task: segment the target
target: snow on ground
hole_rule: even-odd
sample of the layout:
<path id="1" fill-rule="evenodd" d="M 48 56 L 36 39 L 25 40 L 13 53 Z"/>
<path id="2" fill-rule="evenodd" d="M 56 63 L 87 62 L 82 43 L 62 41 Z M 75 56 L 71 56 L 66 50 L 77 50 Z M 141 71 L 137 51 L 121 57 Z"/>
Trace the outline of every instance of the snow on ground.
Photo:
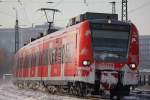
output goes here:
<path id="1" fill-rule="evenodd" d="M 126 96 L 121 100 L 143 100 L 139 98 L 140 97 L 132 96 Z"/>
<path id="2" fill-rule="evenodd" d="M 2 81 L 0 81 L 0 100 L 84 100 L 86 99 L 81 99 L 73 97 L 65 96 L 52 95 L 47 93 L 45 93 L 38 91 L 29 90 L 19 89 L 10 82 Z"/>
<path id="3" fill-rule="evenodd" d="M 135 89 L 137 90 L 141 90 L 146 91 L 150 91 L 150 85 L 143 85 L 145 86 L 140 86 Z"/>
<path id="4" fill-rule="evenodd" d="M 0 80 L 0 100 L 90 100 L 93 98 L 89 99 L 81 99 L 76 97 L 62 96 L 54 95 L 39 91 L 27 90 L 23 89 L 19 89 L 15 86 L 11 83 L 13 82 L 4 81 Z M 135 92 L 133 92 L 131 96 L 127 96 L 122 99 L 123 100 L 150 100 L 150 98 L 146 96 L 145 95 L 148 95 L 149 97 L 150 93 L 147 94 L 143 93 L 143 90 L 140 94 Z M 105 99 L 98 99 L 98 98 L 95 100 L 107 100 Z M 144 94 L 144 98 L 143 97 Z"/>

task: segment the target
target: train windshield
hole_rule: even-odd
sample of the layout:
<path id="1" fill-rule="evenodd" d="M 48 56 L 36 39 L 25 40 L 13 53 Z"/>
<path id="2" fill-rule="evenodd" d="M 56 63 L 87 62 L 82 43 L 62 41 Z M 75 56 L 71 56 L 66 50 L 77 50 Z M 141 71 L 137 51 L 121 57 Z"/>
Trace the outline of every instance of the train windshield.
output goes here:
<path id="1" fill-rule="evenodd" d="M 127 55 L 129 40 L 129 26 L 121 26 L 105 25 L 96 25 L 94 26 L 93 24 L 92 31 L 92 36 L 94 55 L 95 60 L 102 61 L 127 61 Z"/>

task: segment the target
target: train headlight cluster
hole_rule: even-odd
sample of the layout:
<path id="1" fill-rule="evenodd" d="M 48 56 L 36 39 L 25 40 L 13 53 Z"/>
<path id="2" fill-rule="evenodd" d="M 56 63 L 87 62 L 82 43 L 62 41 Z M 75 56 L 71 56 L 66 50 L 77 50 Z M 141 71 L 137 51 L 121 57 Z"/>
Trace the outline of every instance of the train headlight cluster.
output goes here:
<path id="1" fill-rule="evenodd" d="M 84 66 L 88 66 L 92 63 L 90 61 L 86 60 L 84 60 L 83 63 Z"/>
<path id="2" fill-rule="evenodd" d="M 136 68 L 136 64 L 130 64 L 130 68 L 133 69 L 135 69 Z"/>

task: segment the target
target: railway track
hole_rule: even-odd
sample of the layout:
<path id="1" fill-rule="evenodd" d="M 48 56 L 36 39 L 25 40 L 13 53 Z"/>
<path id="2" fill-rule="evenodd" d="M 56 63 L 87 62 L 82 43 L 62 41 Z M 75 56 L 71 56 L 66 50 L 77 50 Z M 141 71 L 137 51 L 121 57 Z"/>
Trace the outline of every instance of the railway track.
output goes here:
<path id="1" fill-rule="evenodd" d="M 89 96 L 85 97 L 80 97 L 64 94 L 51 94 L 47 92 L 41 91 L 36 91 L 29 89 L 19 89 L 12 84 L 11 83 L 9 84 L 4 83 L 0 85 L 0 100 L 110 100 L 108 96 L 104 97 L 96 95 Z M 133 91 L 130 94 L 130 96 L 127 96 L 120 100 L 150 100 L 150 91 L 144 90 L 139 90 L 141 89 Z"/>
<path id="2" fill-rule="evenodd" d="M 140 98 L 139 100 L 141 100 L 141 98 L 144 100 L 150 100 L 150 90 L 144 90 L 138 89 L 134 91 L 133 91 L 130 93 L 132 97 L 133 96 Z"/>

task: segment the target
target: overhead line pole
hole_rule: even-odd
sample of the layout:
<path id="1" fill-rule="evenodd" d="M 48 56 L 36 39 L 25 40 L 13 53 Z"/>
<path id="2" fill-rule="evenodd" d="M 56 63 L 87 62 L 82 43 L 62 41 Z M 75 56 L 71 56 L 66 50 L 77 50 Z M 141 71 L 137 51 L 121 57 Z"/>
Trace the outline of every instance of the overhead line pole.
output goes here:
<path id="1" fill-rule="evenodd" d="M 110 2 L 108 2 L 112 4 L 112 14 L 116 14 L 116 2 L 114 1 Z"/>
<path id="2" fill-rule="evenodd" d="M 127 22 L 128 20 L 128 7 L 127 2 L 129 1 L 125 0 L 122 0 L 122 20 L 123 22 Z"/>
<path id="3" fill-rule="evenodd" d="M 15 54 L 19 49 L 19 27 L 18 14 L 17 9 L 13 8 L 15 10 L 16 14 L 16 18 L 15 31 Z"/>

